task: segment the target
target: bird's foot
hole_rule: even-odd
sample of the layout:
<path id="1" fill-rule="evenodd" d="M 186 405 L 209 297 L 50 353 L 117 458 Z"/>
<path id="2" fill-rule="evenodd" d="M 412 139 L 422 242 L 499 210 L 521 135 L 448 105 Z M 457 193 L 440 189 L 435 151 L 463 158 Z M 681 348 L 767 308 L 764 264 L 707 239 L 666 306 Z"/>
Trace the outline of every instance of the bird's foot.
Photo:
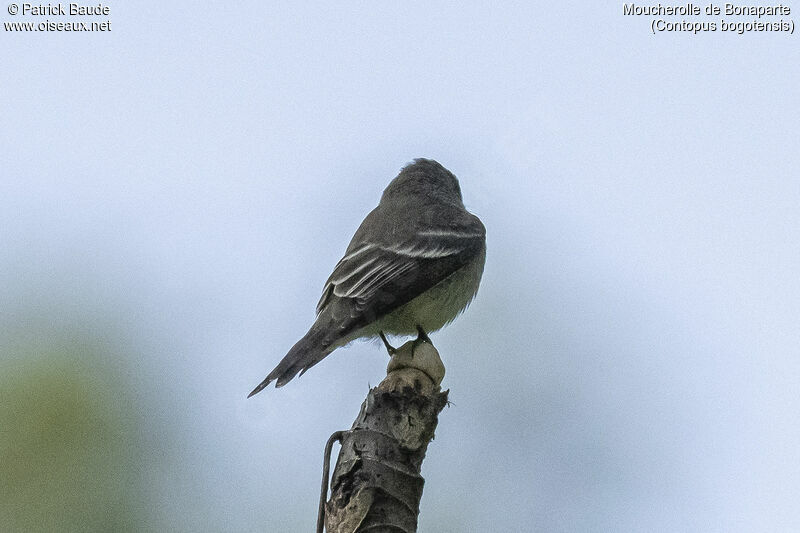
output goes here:
<path id="1" fill-rule="evenodd" d="M 417 347 L 423 343 L 427 343 L 433 346 L 432 342 L 423 328 L 419 325 L 416 326 L 418 334 L 418 338 L 413 341 L 412 346 L 411 354 L 412 358 Z"/>
<path id="2" fill-rule="evenodd" d="M 397 351 L 397 349 L 390 345 L 383 331 L 379 331 L 379 335 L 386 348 L 390 358 L 394 356 Z"/>
<path id="3" fill-rule="evenodd" d="M 399 372 L 406 376 L 406 378 L 413 378 L 414 373 L 412 369 L 421 372 L 429 377 L 434 386 L 438 387 L 441 383 L 445 373 L 445 369 L 440 357 L 435 347 L 431 344 L 419 338 L 419 342 L 415 345 L 415 340 L 408 341 L 402 346 L 396 349 L 396 353 L 389 362 L 387 368 L 387 375 L 395 372 Z"/>

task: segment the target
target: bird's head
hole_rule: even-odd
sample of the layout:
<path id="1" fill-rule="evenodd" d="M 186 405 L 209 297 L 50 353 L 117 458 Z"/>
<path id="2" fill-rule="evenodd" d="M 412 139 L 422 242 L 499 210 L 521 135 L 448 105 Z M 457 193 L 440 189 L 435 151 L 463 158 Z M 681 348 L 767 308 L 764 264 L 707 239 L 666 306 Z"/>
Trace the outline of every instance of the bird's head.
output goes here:
<path id="1" fill-rule="evenodd" d="M 449 171 L 436 161 L 428 159 L 419 158 L 402 169 L 397 177 L 393 179 L 384 191 L 381 199 L 382 203 L 385 199 L 400 196 L 420 197 L 437 200 L 442 202 L 463 206 L 461 191 L 457 178 Z"/>

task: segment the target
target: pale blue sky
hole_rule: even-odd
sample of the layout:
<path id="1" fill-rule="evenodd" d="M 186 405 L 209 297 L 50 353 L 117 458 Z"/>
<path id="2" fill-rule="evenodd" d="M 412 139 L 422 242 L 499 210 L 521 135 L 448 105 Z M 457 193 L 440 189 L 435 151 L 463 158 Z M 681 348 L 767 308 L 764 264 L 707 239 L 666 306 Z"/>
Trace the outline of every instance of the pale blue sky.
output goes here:
<path id="1" fill-rule="evenodd" d="M 621 3 L 546 3 L 428 2 L 283 4 L 246 2 L 111 3 L 112 32 L 103 34 L 0 33 L 0 322 L 9 331 L 35 321 L 46 333 L 63 327 L 106 328 L 135 345 L 141 358 L 128 362 L 133 395 L 162 408 L 147 412 L 155 428 L 170 427 L 177 454 L 168 470 L 142 465 L 160 509 L 152 527 L 194 531 L 307 531 L 314 526 L 322 449 L 330 432 L 349 427 L 369 386 L 381 381 L 387 359 L 379 346 L 361 342 L 338 351 L 290 386 L 244 398 L 309 326 L 324 281 L 359 223 L 400 168 L 415 157 L 435 158 L 459 176 L 466 205 L 487 225 L 488 257 L 480 295 L 466 314 L 433 338 L 448 368 L 445 383 L 455 405 L 444 411 L 426 460 L 420 531 L 788 531 L 800 529 L 800 275 L 800 49 L 796 34 L 650 34 L 648 17 L 623 17 Z"/>

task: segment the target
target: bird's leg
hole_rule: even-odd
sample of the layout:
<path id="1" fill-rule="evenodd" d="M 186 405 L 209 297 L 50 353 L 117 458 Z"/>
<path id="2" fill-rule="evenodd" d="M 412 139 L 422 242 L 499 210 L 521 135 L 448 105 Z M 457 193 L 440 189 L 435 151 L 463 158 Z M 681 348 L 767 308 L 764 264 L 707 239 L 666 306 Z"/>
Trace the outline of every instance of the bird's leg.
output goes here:
<path id="1" fill-rule="evenodd" d="M 396 352 L 396 348 L 390 345 L 386 337 L 382 331 L 379 332 L 380 337 L 384 344 L 390 357 L 394 356 Z"/>
<path id="2" fill-rule="evenodd" d="M 412 346 L 412 357 L 417 346 L 424 342 L 426 342 L 432 345 L 432 343 L 426 332 L 424 330 L 421 325 L 417 325 L 416 328 L 418 333 L 418 337 L 413 341 Z"/>

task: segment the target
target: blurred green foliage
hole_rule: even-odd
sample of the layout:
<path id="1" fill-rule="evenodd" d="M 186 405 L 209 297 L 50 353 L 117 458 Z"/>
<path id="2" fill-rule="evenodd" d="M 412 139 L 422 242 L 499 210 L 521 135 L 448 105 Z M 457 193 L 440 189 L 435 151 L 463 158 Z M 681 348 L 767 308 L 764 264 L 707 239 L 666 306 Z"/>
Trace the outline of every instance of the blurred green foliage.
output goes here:
<path id="1" fill-rule="evenodd" d="M 141 531 L 146 529 L 147 514 L 142 503 L 140 425 L 135 402 L 126 400 L 126 390 L 115 371 L 101 363 L 118 354 L 109 354 L 103 344 L 72 339 L 42 348 L 30 346 L 8 352 L 8 347 L 0 348 L 0 532 L 68 531 L 73 532 Z"/>

